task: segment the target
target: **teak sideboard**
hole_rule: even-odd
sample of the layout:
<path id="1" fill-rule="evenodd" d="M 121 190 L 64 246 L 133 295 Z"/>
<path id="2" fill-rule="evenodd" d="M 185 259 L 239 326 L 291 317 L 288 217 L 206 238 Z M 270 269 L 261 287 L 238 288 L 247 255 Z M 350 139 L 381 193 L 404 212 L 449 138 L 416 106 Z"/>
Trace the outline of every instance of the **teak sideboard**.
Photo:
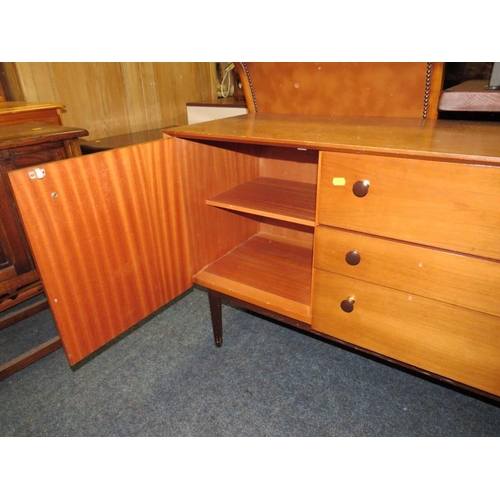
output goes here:
<path id="1" fill-rule="evenodd" d="M 216 343 L 222 344 L 221 300 L 226 299 L 339 342 L 426 373 L 495 400 L 500 396 L 500 133 L 499 124 L 412 119 L 270 115 L 258 113 L 167 130 L 162 140 L 46 164 L 43 178 L 33 178 L 29 169 L 13 171 L 9 175 L 50 305 L 71 366 L 75 364 L 195 284 L 208 289 Z"/>

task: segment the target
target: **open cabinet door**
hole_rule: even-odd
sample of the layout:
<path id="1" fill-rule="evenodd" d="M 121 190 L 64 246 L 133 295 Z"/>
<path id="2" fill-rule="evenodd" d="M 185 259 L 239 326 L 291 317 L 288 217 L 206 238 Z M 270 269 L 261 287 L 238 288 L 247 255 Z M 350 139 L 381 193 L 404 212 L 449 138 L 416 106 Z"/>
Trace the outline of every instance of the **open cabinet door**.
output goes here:
<path id="1" fill-rule="evenodd" d="M 176 157 L 176 139 L 165 139 L 134 146 L 41 165 L 40 169 L 30 168 L 14 171 L 9 176 L 28 237 L 54 318 L 70 363 L 75 364 L 192 286 L 190 255 L 188 245 L 186 216 L 180 170 Z"/>

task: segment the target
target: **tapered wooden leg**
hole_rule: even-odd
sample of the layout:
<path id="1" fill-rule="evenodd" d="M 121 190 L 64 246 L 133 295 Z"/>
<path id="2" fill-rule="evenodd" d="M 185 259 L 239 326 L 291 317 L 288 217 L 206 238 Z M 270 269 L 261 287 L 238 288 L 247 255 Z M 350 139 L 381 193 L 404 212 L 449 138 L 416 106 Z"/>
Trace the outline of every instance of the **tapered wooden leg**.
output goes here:
<path id="1" fill-rule="evenodd" d="M 222 323 L 222 301 L 221 297 L 218 293 L 208 289 L 208 293 L 210 308 L 213 330 L 215 343 L 217 347 L 221 347 L 223 338 Z"/>

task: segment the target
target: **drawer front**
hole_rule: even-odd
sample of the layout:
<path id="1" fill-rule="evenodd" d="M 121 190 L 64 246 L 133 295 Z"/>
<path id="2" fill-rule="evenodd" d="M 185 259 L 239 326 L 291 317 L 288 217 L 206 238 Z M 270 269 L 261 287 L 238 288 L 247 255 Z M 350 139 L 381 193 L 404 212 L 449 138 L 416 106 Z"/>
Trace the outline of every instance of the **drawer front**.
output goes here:
<path id="1" fill-rule="evenodd" d="M 423 160 L 342 153 L 322 153 L 318 200 L 318 223 L 349 229 L 466 253 L 500 259 L 500 168 Z"/>
<path id="2" fill-rule="evenodd" d="M 313 284 L 312 325 L 315 330 L 383 355 L 433 373 L 496 395 L 500 395 L 500 318 L 447 304 L 317 269 L 315 269 Z M 352 312 L 344 312 L 340 304 L 350 296 L 355 299 Z"/>
<path id="3" fill-rule="evenodd" d="M 493 261 L 429 248 L 322 226 L 317 226 L 315 234 L 314 267 L 419 295 L 483 312 L 500 316 L 500 263 Z"/>
<path id="4" fill-rule="evenodd" d="M 22 168 L 60 160 L 68 158 L 68 156 L 62 141 L 56 141 L 58 142 L 47 143 L 31 146 L 17 148 L 10 150 L 11 159 L 12 163 L 15 168 Z"/>

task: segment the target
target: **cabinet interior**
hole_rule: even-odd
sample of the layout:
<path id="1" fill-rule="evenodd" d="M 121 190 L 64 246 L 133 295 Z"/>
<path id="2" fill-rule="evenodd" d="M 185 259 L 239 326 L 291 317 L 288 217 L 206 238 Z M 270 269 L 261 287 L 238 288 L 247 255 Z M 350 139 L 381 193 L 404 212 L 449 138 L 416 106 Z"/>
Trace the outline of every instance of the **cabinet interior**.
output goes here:
<path id="1" fill-rule="evenodd" d="M 237 162 L 236 168 L 247 168 L 248 174 L 244 180 L 234 182 L 219 189 L 215 188 L 204 198 L 208 213 L 222 217 L 224 213 L 230 213 L 237 225 L 250 227 L 249 232 L 224 254 L 194 274 L 194 282 L 200 285 L 245 301 L 310 324 L 313 236 L 314 232 L 318 159 L 318 151 L 268 146 L 242 146 L 213 144 L 213 159 L 216 163 L 225 161 L 229 149 L 234 157 L 230 163 Z M 222 166 L 218 165 L 214 169 L 220 170 Z"/>

